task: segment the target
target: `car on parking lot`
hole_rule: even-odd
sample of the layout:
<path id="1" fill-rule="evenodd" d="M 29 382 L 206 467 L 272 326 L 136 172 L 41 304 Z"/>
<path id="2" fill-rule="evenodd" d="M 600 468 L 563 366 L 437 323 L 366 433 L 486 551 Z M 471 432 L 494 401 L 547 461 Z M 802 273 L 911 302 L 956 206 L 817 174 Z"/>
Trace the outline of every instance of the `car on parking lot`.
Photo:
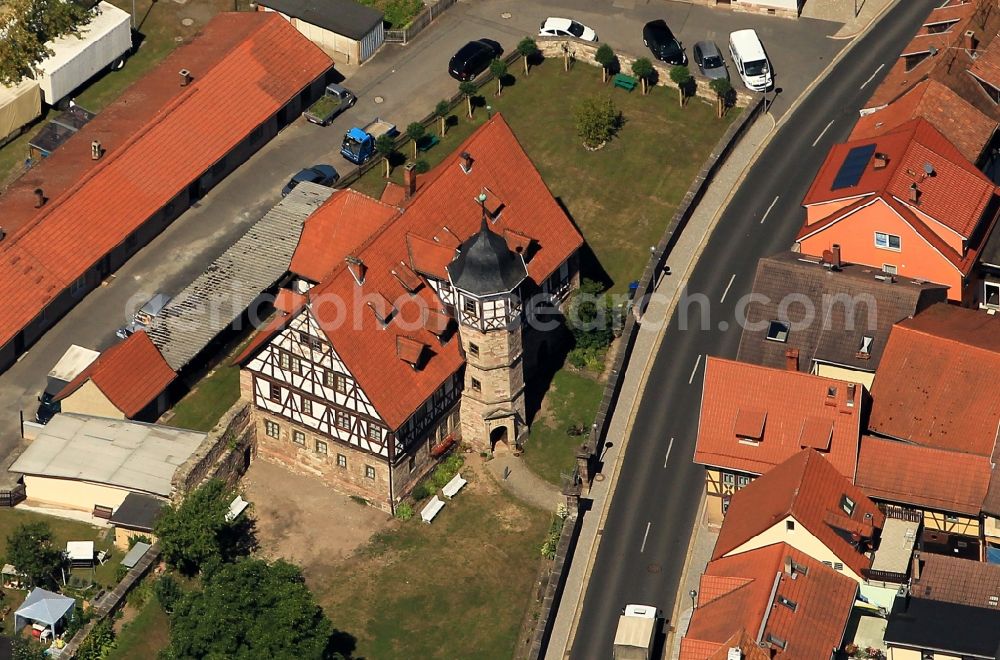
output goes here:
<path id="1" fill-rule="evenodd" d="M 448 68 L 449 74 L 454 78 L 460 81 L 467 81 L 476 77 L 488 68 L 491 61 L 503 55 L 503 50 L 498 42 L 488 39 L 480 39 L 466 43 L 451 59 Z"/>
<path id="2" fill-rule="evenodd" d="M 745 86 L 752 91 L 763 92 L 773 87 L 773 74 L 771 66 L 763 46 L 756 33 L 753 29 L 745 29 L 730 33 L 729 48 L 733 63 Z"/>
<path id="3" fill-rule="evenodd" d="M 136 332 L 143 330 L 149 330 L 156 319 L 171 300 L 170 296 L 164 293 L 157 293 L 141 306 L 134 314 L 132 318 L 127 324 L 116 331 L 116 336 L 121 339 L 125 339 Z"/>
<path id="4" fill-rule="evenodd" d="M 660 19 L 647 22 L 643 28 L 643 41 L 655 58 L 673 65 L 686 65 L 688 61 L 681 44 L 676 38 L 665 21 Z"/>
<path id="5" fill-rule="evenodd" d="M 311 167 L 302 169 L 292 177 L 284 187 L 281 192 L 282 197 L 287 196 L 299 183 L 308 182 L 315 183 L 325 186 L 332 186 L 340 177 L 333 166 L 326 164 L 319 164 Z"/>
<path id="6" fill-rule="evenodd" d="M 724 59 L 717 45 L 711 41 L 700 41 L 693 46 L 692 51 L 694 61 L 702 75 L 712 80 L 717 79 L 729 79 L 729 74 Z"/>
<path id="7" fill-rule="evenodd" d="M 539 36 L 558 37 L 574 37 L 585 41 L 598 42 L 597 32 L 577 21 L 568 18 L 548 17 L 541 25 L 539 31 Z"/>

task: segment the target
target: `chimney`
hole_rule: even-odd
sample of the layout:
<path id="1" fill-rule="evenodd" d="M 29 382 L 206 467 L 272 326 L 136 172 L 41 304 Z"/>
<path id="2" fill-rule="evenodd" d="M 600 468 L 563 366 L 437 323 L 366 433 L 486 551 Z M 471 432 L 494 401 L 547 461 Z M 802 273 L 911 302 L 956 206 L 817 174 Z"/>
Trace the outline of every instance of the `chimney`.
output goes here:
<path id="1" fill-rule="evenodd" d="M 406 191 L 406 197 L 407 199 L 411 197 L 415 194 L 417 186 L 417 174 L 415 170 L 416 163 L 410 162 L 406 164 L 404 171 L 404 180 Z"/>
<path id="2" fill-rule="evenodd" d="M 181 86 L 183 87 L 188 85 L 192 80 L 192 75 L 190 71 L 186 69 L 182 69 L 178 72 L 181 78 Z"/>
<path id="3" fill-rule="evenodd" d="M 365 280 L 366 267 L 362 261 L 357 256 L 350 255 L 345 257 L 345 261 L 351 274 L 359 286 L 363 284 Z"/>
<path id="4" fill-rule="evenodd" d="M 911 183 L 909 190 L 909 201 L 915 204 L 919 203 L 921 192 L 918 186 L 915 181 L 914 183 Z"/>
<path id="5" fill-rule="evenodd" d="M 460 155 L 461 160 L 460 165 L 463 171 L 467 174 L 471 171 L 473 160 L 471 155 L 468 151 L 463 151 Z"/>
<path id="6" fill-rule="evenodd" d="M 798 371 L 799 367 L 799 349 L 793 348 L 785 351 L 786 365 L 786 370 L 791 371 Z"/>
<path id="7" fill-rule="evenodd" d="M 914 581 L 919 581 L 920 577 L 920 553 L 915 551 L 912 558 L 912 562 L 911 579 Z"/>
<path id="8" fill-rule="evenodd" d="M 47 201 L 41 188 L 37 188 L 34 190 L 35 200 L 34 208 L 41 208 Z"/>
<path id="9" fill-rule="evenodd" d="M 978 45 L 978 41 L 973 30 L 965 30 L 964 36 L 964 40 L 965 48 L 969 51 L 975 51 Z"/>
<path id="10" fill-rule="evenodd" d="M 842 265 L 841 256 L 841 244 L 833 244 L 831 250 L 833 258 L 831 263 L 834 269 L 840 269 Z"/>
<path id="11" fill-rule="evenodd" d="M 847 398 L 846 403 L 847 407 L 854 407 L 855 403 L 854 402 L 856 394 L 856 383 L 848 383 L 847 390 Z"/>
<path id="12" fill-rule="evenodd" d="M 790 576 L 794 575 L 794 564 L 792 559 L 790 555 L 786 555 L 784 558 L 784 562 L 783 567 L 784 573 Z"/>
<path id="13" fill-rule="evenodd" d="M 91 146 L 92 151 L 91 155 L 93 160 L 99 160 L 103 153 L 103 149 L 100 142 L 97 140 L 93 140 Z"/>
<path id="14" fill-rule="evenodd" d="M 877 152 L 874 154 L 873 169 L 879 170 L 887 167 L 889 160 L 889 155 L 883 152 Z"/>

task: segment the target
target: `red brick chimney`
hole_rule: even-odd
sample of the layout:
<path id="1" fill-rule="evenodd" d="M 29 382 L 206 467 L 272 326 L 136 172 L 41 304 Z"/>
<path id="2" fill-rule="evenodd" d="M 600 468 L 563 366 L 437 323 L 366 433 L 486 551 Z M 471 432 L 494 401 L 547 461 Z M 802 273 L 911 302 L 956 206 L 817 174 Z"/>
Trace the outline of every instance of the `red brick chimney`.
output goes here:
<path id="1" fill-rule="evenodd" d="M 964 34 L 964 40 L 965 48 L 970 51 L 975 51 L 978 45 L 978 41 L 973 30 L 966 30 Z"/>
<path id="2" fill-rule="evenodd" d="M 786 369 L 790 371 L 798 371 L 799 367 L 799 350 L 795 348 L 787 349 L 785 353 L 786 361 Z"/>
<path id="3" fill-rule="evenodd" d="M 406 164 L 404 171 L 404 176 L 405 192 L 407 200 L 415 194 L 417 186 L 417 174 L 415 170 L 416 164 L 412 162 Z"/>
<path id="4" fill-rule="evenodd" d="M 833 259 L 832 260 L 832 266 L 836 269 L 840 269 L 842 265 L 841 256 L 841 244 L 833 244 L 831 250 Z"/>
<path id="5" fill-rule="evenodd" d="M 45 204 L 46 200 L 43 190 L 41 188 L 37 188 L 34 190 L 35 200 L 34 208 L 41 208 Z"/>

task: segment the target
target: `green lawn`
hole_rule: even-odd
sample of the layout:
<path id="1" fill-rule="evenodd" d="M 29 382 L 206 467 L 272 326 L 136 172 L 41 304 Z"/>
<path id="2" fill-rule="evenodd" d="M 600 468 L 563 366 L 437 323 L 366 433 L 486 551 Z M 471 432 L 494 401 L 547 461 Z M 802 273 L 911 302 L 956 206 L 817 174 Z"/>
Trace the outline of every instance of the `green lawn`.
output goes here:
<path id="1" fill-rule="evenodd" d="M 568 434 L 567 430 L 574 425 L 589 429 L 601 400 L 604 386 L 590 375 L 564 368 L 556 373 L 545 397 L 541 414 L 534 420 L 524 452 L 524 460 L 533 472 L 554 484 L 561 485 L 560 472 L 570 473 L 575 465 L 575 449 L 587 438 Z"/>
<path id="2" fill-rule="evenodd" d="M 152 658 L 156 658 L 158 653 L 169 644 L 169 621 L 168 617 L 155 598 L 150 598 L 139 611 L 135 618 L 125 624 L 121 631 L 117 636 L 115 649 L 109 654 L 107 660 L 148 660 Z"/>
<path id="3" fill-rule="evenodd" d="M 630 93 L 601 83 L 599 68 L 579 63 L 566 75 L 560 61 L 546 60 L 525 78 L 519 62 L 509 69 L 517 80 L 497 98 L 492 82 L 480 90 L 495 111 L 501 111 L 552 192 L 567 208 L 596 256 L 600 266 L 584 263 L 584 276 L 609 282 L 614 292 L 624 292 L 629 282 L 639 277 L 648 258 L 649 246 L 656 244 L 700 167 L 739 110 L 734 108 L 723 121 L 716 118 L 714 106 L 692 98 L 682 110 L 678 105 L 676 90 L 658 87 L 645 97 L 637 90 Z M 574 132 L 573 109 L 582 97 L 609 94 L 626 120 L 617 138 L 599 152 L 587 152 Z M 440 143 L 421 157 L 433 166 L 449 154 L 487 115 L 485 108 L 477 107 L 473 120 L 467 120 L 464 102 L 454 109 L 459 122 Z M 377 197 L 384 184 L 380 168 L 375 168 L 354 186 Z M 402 167 L 396 167 L 392 179 L 401 183 Z M 400 152 L 411 155 L 413 146 L 405 144 Z"/>
<path id="4" fill-rule="evenodd" d="M 488 492 L 483 484 L 472 483 L 439 513 L 432 526 L 424 524 L 417 517 L 373 538 L 369 546 L 320 576 L 306 576 L 335 627 L 357 637 L 355 656 L 382 660 L 399 659 L 511 658 L 538 570 L 539 548 L 549 524 L 550 513 L 525 507 L 501 492 Z"/>
<path id="5" fill-rule="evenodd" d="M 213 428 L 225 412 L 234 405 L 239 398 L 239 365 L 233 365 L 228 357 L 204 378 L 173 408 L 174 414 L 166 423 L 171 426 L 201 431 L 207 431 Z"/>

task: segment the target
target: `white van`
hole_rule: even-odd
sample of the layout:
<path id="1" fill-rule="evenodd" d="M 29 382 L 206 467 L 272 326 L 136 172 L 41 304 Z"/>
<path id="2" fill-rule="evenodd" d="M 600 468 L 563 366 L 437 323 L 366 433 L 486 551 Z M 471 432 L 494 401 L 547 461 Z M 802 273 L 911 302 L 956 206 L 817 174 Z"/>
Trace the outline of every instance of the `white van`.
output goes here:
<path id="1" fill-rule="evenodd" d="M 760 41 L 753 29 L 746 29 L 730 33 L 729 47 L 732 58 L 742 80 L 748 89 L 754 91 L 762 92 L 769 89 L 773 83 L 771 67 Z"/>

